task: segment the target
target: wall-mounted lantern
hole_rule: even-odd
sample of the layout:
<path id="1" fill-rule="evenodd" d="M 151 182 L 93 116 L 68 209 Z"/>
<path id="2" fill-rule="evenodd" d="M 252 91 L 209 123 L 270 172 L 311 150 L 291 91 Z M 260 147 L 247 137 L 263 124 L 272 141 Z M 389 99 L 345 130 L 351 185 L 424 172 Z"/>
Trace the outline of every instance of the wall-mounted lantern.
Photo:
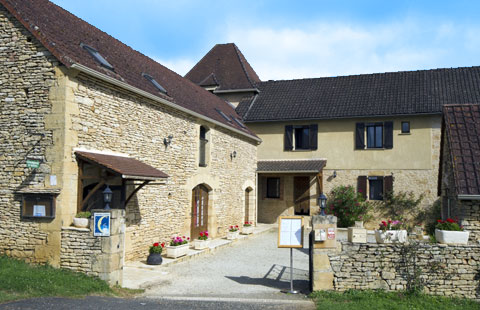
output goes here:
<path id="1" fill-rule="evenodd" d="M 171 144 L 173 137 L 173 135 L 169 135 L 166 139 L 165 137 L 163 141 L 165 146 L 166 147 L 167 147 Z"/>
<path id="2" fill-rule="evenodd" d="M 111 204 L 113 193 L 109 187 L 108 184 L 106 188 L 103 192 L 104 199 L 105 205 L 104 210 L 109 210 L 111 209 L 109 205 L 110 202 Z"/>
<path id="3" fill-rule="evenodd" d="M 232 151 L 234 152 L 230 153 L 231 160 L 233 160 L 234 157 L 235 159 L 237 155 L 236 151 Z"/>

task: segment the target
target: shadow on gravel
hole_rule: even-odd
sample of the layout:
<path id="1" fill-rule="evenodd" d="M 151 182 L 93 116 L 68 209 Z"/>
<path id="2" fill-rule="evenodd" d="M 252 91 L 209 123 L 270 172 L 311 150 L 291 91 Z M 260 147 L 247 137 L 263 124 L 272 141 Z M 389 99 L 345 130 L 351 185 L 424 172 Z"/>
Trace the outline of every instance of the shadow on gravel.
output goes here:
<path id="1" fill-rule="evenodd" d="M 233 276 L 225 276 L 229 279 L 241 284 L 250 285 L 260 285 L 273 288 L 277 288 L 280 290 L 290 290 L 290 267 L 283 266 L 274 264 L 266 274 L 263 278 L 254 278 L 246 276 L 235 277 Z M 301 293 L 306 294 L 310 293 L 309 289 L 308 270 L 297 269 L 293 268 L 293 285 L 295 290 L 299 290 Z"/>

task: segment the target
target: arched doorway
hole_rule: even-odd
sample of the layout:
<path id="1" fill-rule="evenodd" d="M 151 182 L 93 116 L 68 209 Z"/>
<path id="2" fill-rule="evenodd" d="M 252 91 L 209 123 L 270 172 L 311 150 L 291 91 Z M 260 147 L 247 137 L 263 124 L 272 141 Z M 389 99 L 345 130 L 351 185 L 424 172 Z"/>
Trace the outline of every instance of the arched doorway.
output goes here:
<path id="1" fill-rule="evenodd" d="M 191 230 L 191 238 L 193 239 L 197 238 L 200 232 L 208 230 L 208 188 L 204 185 L 197 185 L 192 191 L 192 213 Z"/>
<path id="2" fill-rule="evenodd" d="M 249 187 L 245 189 L 245 216 L 244 221 L 246 222 L 250 222 L 252 221 L 250 213 L 251 201 L 250 197 L 252 190 L 253 189 Z"/>

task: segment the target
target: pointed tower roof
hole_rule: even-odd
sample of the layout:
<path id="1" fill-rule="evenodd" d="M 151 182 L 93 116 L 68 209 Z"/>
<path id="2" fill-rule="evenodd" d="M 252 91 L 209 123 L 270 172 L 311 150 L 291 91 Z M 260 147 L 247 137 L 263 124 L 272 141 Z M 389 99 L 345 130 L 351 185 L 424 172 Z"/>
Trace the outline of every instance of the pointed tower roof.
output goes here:
<path id="1" fill-rule="evenodd" d="M 234 43 L 229 43 L 225 44 L 216 44 L 184 77 L 201 86 L 209 86 L 216 85 L 211 82 L 215 82 L 218 86 L 216 90 L 237 90 L 256 89 L 256 83 L 261 82 L 258 76 L 238 48 Z M 210 85 L 206 85 L 206 83 L 211 83 Z"/>

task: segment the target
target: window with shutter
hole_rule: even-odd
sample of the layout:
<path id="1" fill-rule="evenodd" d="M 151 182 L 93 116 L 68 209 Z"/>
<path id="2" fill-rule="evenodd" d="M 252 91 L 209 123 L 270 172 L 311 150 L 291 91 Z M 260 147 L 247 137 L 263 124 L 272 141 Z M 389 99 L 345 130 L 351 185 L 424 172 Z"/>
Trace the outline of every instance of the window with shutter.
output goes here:
<path id="1" fill-rule="evenodd" d="M 369 185 L 369 199 L 372 200 L 383 200 L 384 195 L 384 178 L 380 176 L 371 176 L 373 177 L 368 177 Z"/>
<path id="2" fill-rule="evenodd" d="M 360 193 L 366 200 L 367 186 L 367 177 L 365 176 L 358 176 L 357 181 L 357 192 Z"/>
<path id="3" fill-rule="evenodd" d="M 355 149 L 364 149 L 365 147 L 365 141 L 364 143 L 365 137 L 365 132 L 364 134 L 365 128 L 365 124 L 363 123 L 358 123 L 356 124 L 355 139 Z"/>
<path id="4" fill-rule="evenodd" d="M 285 126 L 284 145 L 284 149 L 285 151 L 289 151 L 293 150 L 293 127 L 292 125 L 288 125 L 286 126 Z"/>
<path id="5" fill-rule="evenodd" d="M 384 148 L 387 149 L 392 149 L 393 147 L 393 122 L 385 122 L 384 125 Z"/>
<path id="6" fill-rule="evenodd" d="M 285 126 L 284 150 L 316 150 L 318 147 L 318 124 L 313 124 L 311 125 L 297 125 L 295 126 L 291 125 Z"/>

